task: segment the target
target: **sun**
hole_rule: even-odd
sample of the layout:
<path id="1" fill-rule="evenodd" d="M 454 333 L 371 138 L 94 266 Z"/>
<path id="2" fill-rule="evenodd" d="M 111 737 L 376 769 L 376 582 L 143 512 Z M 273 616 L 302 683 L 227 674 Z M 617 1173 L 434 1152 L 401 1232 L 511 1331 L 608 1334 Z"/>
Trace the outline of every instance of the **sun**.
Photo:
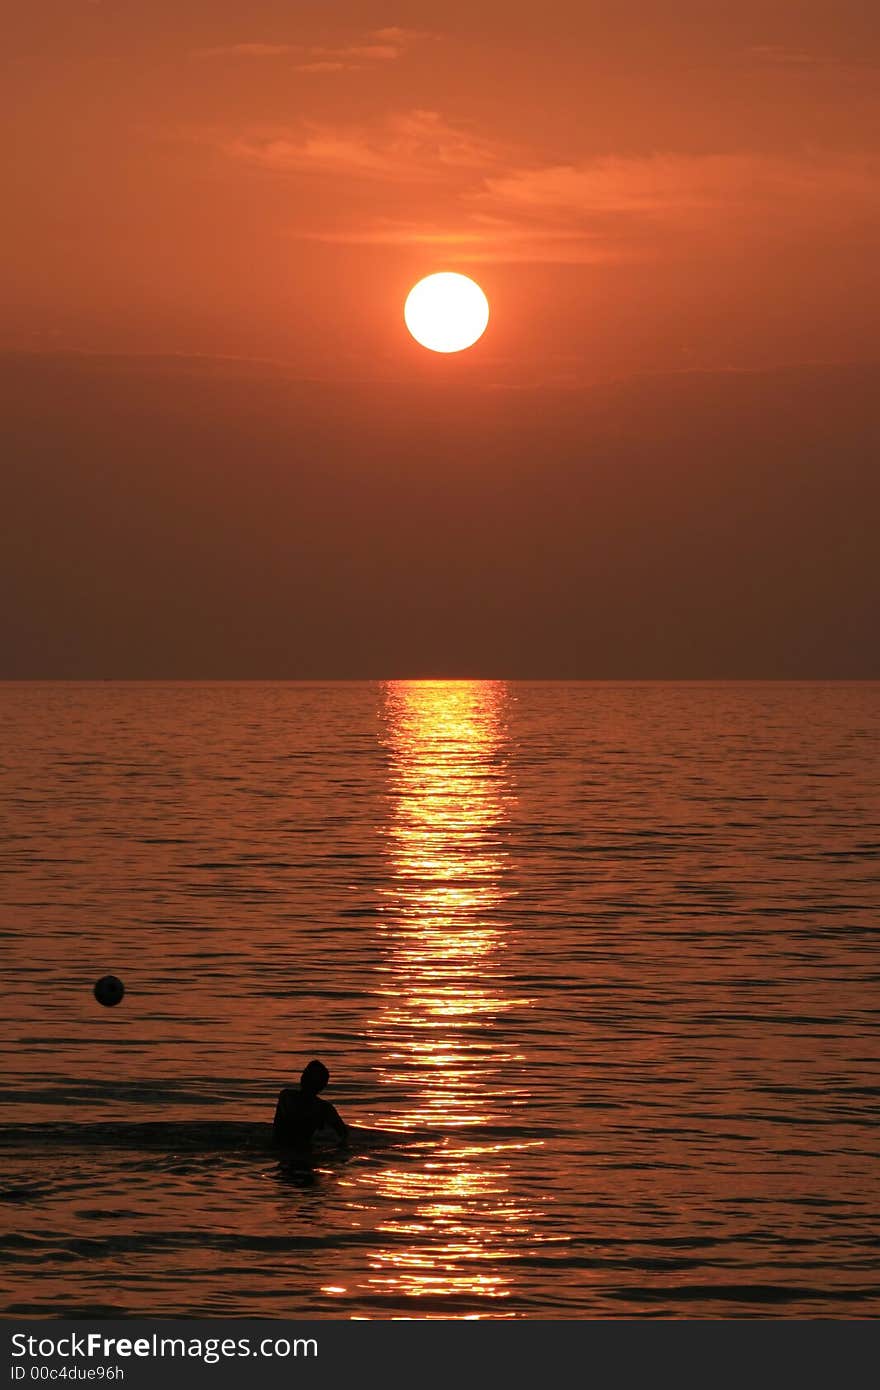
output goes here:
<path id="1" fill-rule="evenodd" d="M 423 346 L 435 352 L 446 353 L 458 352 L 473 345 L 484 334 L 489 318 L 489 305 L 483 290 L 473 280 L 459 273 L 441 272 L 424 277 L 409 291 L 404 308 L 404 319 L 409 332 Z"/>

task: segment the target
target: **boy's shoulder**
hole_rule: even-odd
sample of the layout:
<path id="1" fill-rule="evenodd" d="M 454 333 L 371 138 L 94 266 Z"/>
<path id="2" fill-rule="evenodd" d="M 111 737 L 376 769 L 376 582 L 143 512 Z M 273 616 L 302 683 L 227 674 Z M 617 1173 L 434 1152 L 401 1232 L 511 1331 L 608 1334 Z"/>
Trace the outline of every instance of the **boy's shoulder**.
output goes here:
<path id="1" fill-rule="evenodd" d="M 299 1102 L 302 1094 L 300 1088 L 295 1086 L 286 1086 L 281 1088 L 278 1099 L 278 1103 L 283 1106 L 288 1106 Z"/>

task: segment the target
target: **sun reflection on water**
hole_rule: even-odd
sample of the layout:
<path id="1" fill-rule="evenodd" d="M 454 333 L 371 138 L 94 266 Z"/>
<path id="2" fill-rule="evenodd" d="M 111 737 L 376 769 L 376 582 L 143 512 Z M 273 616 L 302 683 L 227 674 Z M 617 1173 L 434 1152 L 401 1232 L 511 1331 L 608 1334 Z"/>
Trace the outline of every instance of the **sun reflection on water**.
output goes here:
<path id="1" fill-rule="evenodd" d="M 388 1241 L 371 1255 L 370 1292 L 394 1306 L 412 1298 L 416 1316 L 504 1316 L 503 1306 L 486 1306 L 509 1296 L 514 1276 L 511 1265 L 526 1245 L 531 1214 L 510 1192 L 509 1173 L 516 1152 L 537 1143 L 521 1136 L 518 1112 L 528 1101 L 523 1058 L 502 1025 L 505 1015 L 529 1005 L 506 985 L 502 963 L 508 933 L 505 830 L 512 792 L 504 724 L 507 689 L 503 682 L 391 682 L 383 689 L 383 734 L 389 754 L 392 809 L 386 833 L 390 872 L 383 917 L 385 961 L 374 991 L 378 1007 L 367 1028 L 376 1074 L 389 1100 L 376 1122 L 411 1137 L 394 1158 L 362 1169 L 357 1180 L 383 1208 L 378 1230 Z"/>

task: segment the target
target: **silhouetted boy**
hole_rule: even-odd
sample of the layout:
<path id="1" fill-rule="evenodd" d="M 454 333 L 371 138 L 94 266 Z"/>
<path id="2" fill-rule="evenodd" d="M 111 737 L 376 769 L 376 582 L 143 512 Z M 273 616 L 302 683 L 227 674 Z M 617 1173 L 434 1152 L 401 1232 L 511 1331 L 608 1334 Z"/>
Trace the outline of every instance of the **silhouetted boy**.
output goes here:
<path id="1" fill-rule="evenodd" d="M 274 1143 L 285 1148 L 298 1150 L 309 1149 L 314 1132 L 325 1127 L 333 1128 L 343 1146 L 348 1143 L 348 1130 L 333 1105 L 319 1098 L 319 1094 L 329 1083 L 329 1071 L 319 1060 L 312 1060 L 303 1071 L 299 1089 L 287 1086 L 281 1090 L 277 1103 L 273 1126 Z"/>

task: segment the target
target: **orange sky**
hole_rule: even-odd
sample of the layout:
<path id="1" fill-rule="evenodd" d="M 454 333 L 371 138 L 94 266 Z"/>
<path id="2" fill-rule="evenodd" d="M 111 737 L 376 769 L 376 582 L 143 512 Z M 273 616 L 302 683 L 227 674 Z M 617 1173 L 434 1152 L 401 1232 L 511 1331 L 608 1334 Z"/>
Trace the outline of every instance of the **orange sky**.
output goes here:
<path id="1" fill-rule="evenodd" d="M 602 379 L 632 370 L 877 358 L 880 290 L 874 263 L 880 225 L 880 32 L 871 5 L 747 0 L 734 6 L 655 0 L 547 5 L 294 3 L 289 0 L 153 0 L 153 4 L 41 0 L 9 12 L 5 39 L 3 341 L 10 347 L 224 354 L 284 359 L 324 378 L 404 375 L 437 369 L 408 340 L 401 322 L 401 301 L 414 279 L 444 266 L 471 272 L 484 284 L 493 306 L 492 330 L 465 369 L 501 381 Z"/>
<path id="2" fill-rule="evenodd" d="M 880 24 L 863 0 L 741 0 L 734 6 L 683 0 L 370 4 L 344 0 L 40 0 L 6 15 L 2 84 L 4 193 L 0 389 L 12 439 L 3 494 L 11 538 L 0 556 L 0 581 L 19 601 L 3 618 L 1 675 L 878 675 L 874 619 L 880 600 L 875 540 L 880 342 Z M 442 358 L 415 345 L 402 323 L 403 298 L 417 278 L 443 268 L 474 275 L 491 299 L 490 329 L 472 350 Z"/>

